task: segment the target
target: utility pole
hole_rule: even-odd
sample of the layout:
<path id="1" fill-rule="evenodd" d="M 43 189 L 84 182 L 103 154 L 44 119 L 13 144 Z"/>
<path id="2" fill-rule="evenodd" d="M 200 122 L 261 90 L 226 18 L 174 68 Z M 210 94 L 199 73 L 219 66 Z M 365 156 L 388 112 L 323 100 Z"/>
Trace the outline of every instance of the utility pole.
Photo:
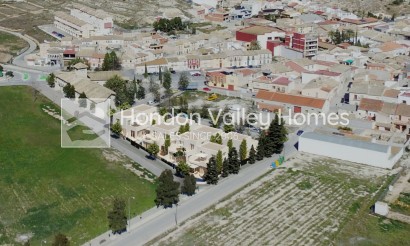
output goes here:
<path id="1" fill-rule="evenodd" d="M 175 217 L 176 226 L 178 226 L 177 213 L 178 204 L 176 204 L 176 208 Z"/>
<path id="2" fill-rule="evenodd" d="M 130 232 L 131 226 L 131 214 L 130 216 L 131 205 L 130 200 L 131 202 L 131 198 L 134 199 L 136 198 L 134 197 L 129 197 L 128 200 L 128 216 L 129 214 L 128 219 L 128 229 Z"/>

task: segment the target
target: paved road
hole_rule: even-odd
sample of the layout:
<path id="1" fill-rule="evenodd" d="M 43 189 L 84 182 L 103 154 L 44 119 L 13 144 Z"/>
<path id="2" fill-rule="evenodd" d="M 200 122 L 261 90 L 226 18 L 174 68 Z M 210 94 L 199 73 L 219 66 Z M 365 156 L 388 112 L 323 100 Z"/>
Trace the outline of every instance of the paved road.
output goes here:
<path id="1" fill-rule="evenodd" d="M 13 64 L 21 68 L 25 68 L 30 70 L 34 70 L 47 72 L 49 73 L 56 70 L 59 70 L 59 67 L 38 67 L 28 66 L 23 58 L 27 55 L 32 53 L 37 49 L 37 45 L 36 41 L 32 38 L 28 36 L 22 35 L 21 33 L 8 30 L 3 27 L 0 27 L 0 31 L 6 32 L 10 34 L 14 35 L 24 40 L 29 44 L 29 48 L 26 50 L 21 54 L 16 57 L 13 58 L 12 63 Z"/>
<path id="2" fill-rule="evenodd" d="M 152 173 L 157 176 L 159 176 L 163 170 L 168 169 L 172 170 L 172 167 L 171 167 L 158 159 L 154 160 L 156 161 L 149 160 L 145 157 L 147 154 L 144 150 L 138 149 L 130 144 L 129 142 L 121 139 L 117 139 L 113 138 L 111 140 L 111 147 L 112 147 L 118 150 L 129 157 L 130 158 L 141 165 Z"/>
<path id="3" fill-rule="evenodd" d="M 83 246 L 89 245 L 120 246 L 129 246 L 142 245 L 146 243 L 165 232 L 174 228 L 177 222 L 180 223 L 190 218 L 205 209 L 217 203 L 225 197 L 230 194 L 268 172 L 274 169 L 270 168 L 271 163 L 279 157 L 276 155 L 271 158 L 266 159 L 253 165 L 247 165 L 243 167 L 238 175 L 232 175 L 227 178 L 220 180 L 219 184 L 215 186 L 205 186 L 201 187 L 199 193 L 189 198 L 182 197 L 177 209 L 176 207 L 167 209 L 158 208 L 154 208 L 142 214 L 142 219 L 139 215 L 132 219 L 130 224 L 131 230 L 121 235 L 110 236 L 110 230 L 87 243 Z M 286 144 L 286 158 L 290 157 L 297 152 L 294 146 L 298 138 L 295 134 L 290 134 L 289 140 Z"/>

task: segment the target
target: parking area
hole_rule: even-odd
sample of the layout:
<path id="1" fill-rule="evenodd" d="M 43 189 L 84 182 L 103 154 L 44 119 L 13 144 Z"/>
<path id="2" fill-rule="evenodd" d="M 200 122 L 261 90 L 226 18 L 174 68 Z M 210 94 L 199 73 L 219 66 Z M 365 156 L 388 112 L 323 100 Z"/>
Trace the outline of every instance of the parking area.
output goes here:
<path id="1" fill-rule="evenodd" d="M 53 37 L 59 40 L 64 37 L 69 37 L 71 36 L 67 33 L 57 28 L 52 24 L 48 24 L 50 25 L 45 25 L 39 26 L 39 29 Z"/>

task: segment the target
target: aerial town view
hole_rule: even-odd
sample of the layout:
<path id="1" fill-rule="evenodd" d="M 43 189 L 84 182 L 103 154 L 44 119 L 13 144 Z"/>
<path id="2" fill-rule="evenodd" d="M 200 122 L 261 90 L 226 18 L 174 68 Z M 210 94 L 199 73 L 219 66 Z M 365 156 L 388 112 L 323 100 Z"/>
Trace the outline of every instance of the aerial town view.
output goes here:
<path id="1" fill-rule="evenodd" d="M 0 245 L 105 246 L 279 245 L 410 246 L 410 0 L 115 0 L 0 0 Z"/>

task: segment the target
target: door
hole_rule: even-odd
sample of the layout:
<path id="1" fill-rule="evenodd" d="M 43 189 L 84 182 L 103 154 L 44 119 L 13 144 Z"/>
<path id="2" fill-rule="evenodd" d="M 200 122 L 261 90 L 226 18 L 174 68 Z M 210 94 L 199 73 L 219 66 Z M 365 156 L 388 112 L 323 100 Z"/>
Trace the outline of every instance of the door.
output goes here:
<path id="1" fill-rule="evenodd" d="M 234 89 L 234 85 L 228 85 L 228 90 L 229 90 L 233 91 Z"/>
<path id="2" fill-rule="evenodd" d="M 302 110 L 301 107 L 297 106 L 294 106 L 294 113 L 301 113 Z"/>

